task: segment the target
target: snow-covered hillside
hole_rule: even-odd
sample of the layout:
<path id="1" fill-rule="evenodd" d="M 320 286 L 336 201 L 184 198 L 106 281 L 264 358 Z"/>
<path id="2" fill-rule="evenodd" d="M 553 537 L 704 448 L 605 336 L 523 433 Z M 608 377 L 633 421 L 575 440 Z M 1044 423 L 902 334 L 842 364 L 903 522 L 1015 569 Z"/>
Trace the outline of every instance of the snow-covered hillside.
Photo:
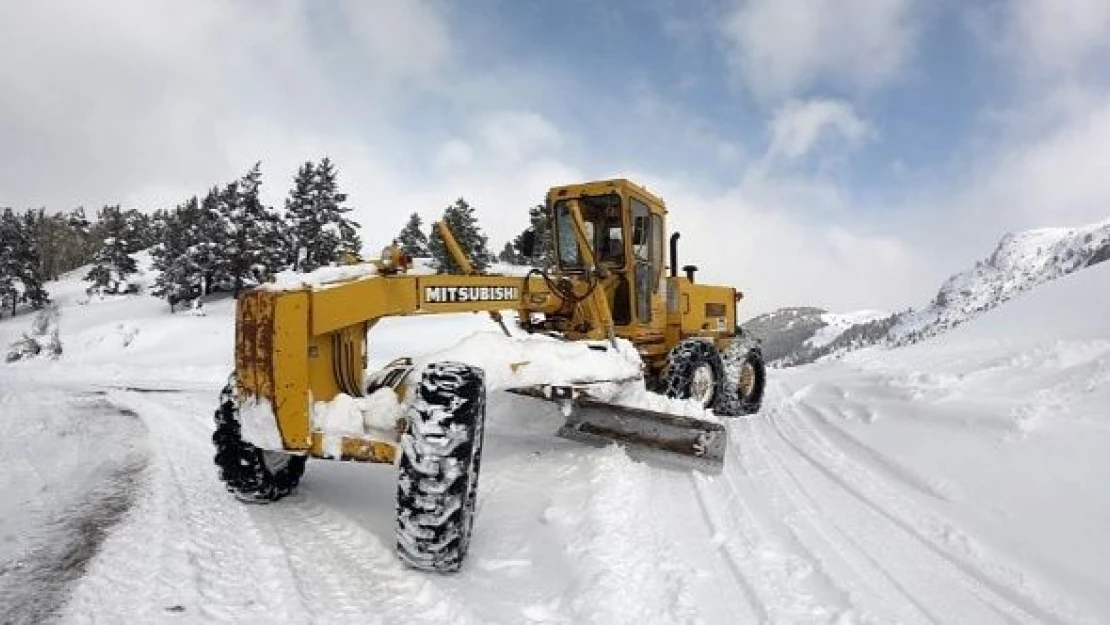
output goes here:
<path id="1" fill-rule="evenodd" d="M 1008 234 L 1001 239 L 993 253 L 969 270 L 955 274 L 945 281 L 932 301 L 925 306 L 893 315 L 867 311 L 837 315 L 815 308 L 789 308 L 769 313 L 745 322 L 744 326 L 767 344 L 768 362 L 786 366 L 808 363 L 831 354 L 839 354 L 871 345 L 902 346 L 942 333 L 998 306 L 1018 294 L 1065 275 L 1110 260 L 1110 220 L 1077 228 L 1048 228 Z"/>
<path id="2" fill-rule="evenodd" d="M 146 295 L 89 301 L 74 275 L 51 287 L 61 306 L 62 358 L 0 365 L 0 461 L 8 468 L 0 477 L 0 613 L 13 622 L 126 622 L 685 623 L 1096 623 L 1110 621 L 1110 517 L 1110 410 L 1110 264 L 1102 264 L 1034 288 L 940 336 L 900 349 L 862 349 L 839 360 L 772 372 L 763 412 L 729 422 L 729 452 L 720 477 L 635 463 L 618 449 L 592 449 L 552 437 L 561 420 L 553 408 L 501 392 L 491 393 L 477 517 L 469 561 L 457 576 L 428 575 L 405 568 L 392 556 L 395 475 L 391 468 L 311 461 L 297 495 L 271 506 L 242 505 L 223 490 L 212 466 L 212 413 L 231 360 L 232 302 L 208 304 L 205 316 L 168 315 L 168 306 Z M 371 334 L 373 365 L 403 354 L 428 356 L 492 325 L 483 314 L 383 321 Z M 0 342 L 19 334 L 30 319 L 0 320 Z M 498 366 L 496 348 L 482 354 L 484 366 Z"/>
<path id="3" fill-rule="evenodd" d="M 889 313 L 873 310 L 863 310 L 847 313 L 834 313 L 826 312 L 819 316 L 824 325 L 811 337 L 805 341 L 806 345 L 813 348 L 821 348 L 833 342 L 851 327 L 888 317 Z"/>
<path id="4" fill-rule="evenodd" d="M 995 307 L 1022 292 L 1075 271 L 1110 259 L 1110 220 L 1071 230 L 1064 228 L 1041 229 L 1009 234 L 1003 238 L 989 258 L 976 264 L 974 268 L 952 276 L 943 284 L 934 300 L 925 308 L 901 316 L 889 332 L 889 341 L 895 345 L 903 345 L 943 332 Z"/>

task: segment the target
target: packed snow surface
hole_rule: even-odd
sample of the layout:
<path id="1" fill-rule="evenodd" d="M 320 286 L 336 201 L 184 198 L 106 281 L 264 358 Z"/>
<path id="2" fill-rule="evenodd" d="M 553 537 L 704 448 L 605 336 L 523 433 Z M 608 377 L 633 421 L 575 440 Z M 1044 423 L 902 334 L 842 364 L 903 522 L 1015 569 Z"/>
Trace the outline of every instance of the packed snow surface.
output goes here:
<path id="1" fill-rule="evenodd" d="M 298 493 L 271 506 L 243 505 L 222 488 L 212 462 L 212 415 L 229 371 L 233 325 L 231 301 L 208 304 L 204 316 L 170 316 L 166 305 L 146 295 L 89 300 L 75 275 L 50 286 L 61 307 L 62 360 L 23 362 L 0 368 L 0 493 L 0 621 L 98 622 L 671 623 L 1110 623 L 1110 410 L 1110 268 L 1109 264 L 1086 269 L 1023 293 L 954 330 L 906 348 L 858 351 L 836 361 L 773 372 L 760 415 L 726 421 L 730 442 L 722 475 L 710 476 L 634 462 L 618 448 L 594 449 L 553 437 L 562 420 L 554 406 L 498 390 L 523 381 L 633 372 L 633 360 L 559 346 L 542 359 L 524 341 L 490 334 L 497 327 L 483 314 L 386 320 L 370 333 L 373 366 L 407 354 L 423 359 L 467 358 L 488 367 L 488 416 L 474 536 L 464 571 L 445 577 L 403 567 L 392 554 L 396 475 L 391 467 L 311 460 Z M 0 321 L 0 341 L 11 341 L 31 323 L 27 316 Z"/>

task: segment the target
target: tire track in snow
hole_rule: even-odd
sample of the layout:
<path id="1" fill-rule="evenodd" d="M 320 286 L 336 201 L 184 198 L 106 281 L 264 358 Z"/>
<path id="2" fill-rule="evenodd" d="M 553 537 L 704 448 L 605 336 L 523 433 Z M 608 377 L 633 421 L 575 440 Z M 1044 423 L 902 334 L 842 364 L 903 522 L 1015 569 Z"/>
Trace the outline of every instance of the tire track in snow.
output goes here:
<path id="1" fill-rule="evenodd" d="M 724 523 L 719 514 L 714 514 L 714 506 L 708 505 L 709 493 L 709 485 L 696 474 L 691 474 L 691 480 L 702 517 L 710 531 L 711 540 L 715 544 L 723 559 L 727 564 L 738 586 L 742 590 L 745 599 L 758 620 L 764 623 L 769 621 L 769 615 L 765 604 L 761 601 L 755 587 L 745 571 L 743 565 L 727 544 L 722 532 Z"/>
<path id="2" fill-rule="evenodd" d="M 764 431 L 768 426 L 764 423 L 756 423 L 750 432 L 749 445 L 755 447 L 765 459 L 767 468 L 763 475 L 769 475 L 780 497 L 775 493 L 768 494 L 764 499 L 772 504 L 772 511 L 793 534 L 800 545 L 810 553 L 814 561 L 821 563 L 831 583 L 846 593 L 849 613 L 862 622 L 938 623 L 937 617 L 894 577 L 851 536 L 830 520 L 828 512 L 806 492 L 802 483 L 768 447 Z M 770 411 L 767 419 L 774 419 L 776 411 Z"/>
<path id="3" fill-rule="evenodd" d="M 373 614 L 381 623 L 452 623 L 467 624 L 480 622 L 467 607 L 439 587 L 439 576 L 413 571 L 397 559 L 391 546 L 386 546 L 378 537 L 347 518 L 326 508 L 302 494 L 293 496 L 279 504 L 258 507 L 252 512 L 275 531 L 299 582 L 298 587 L 305 595 L 313 598 L 311 604 L 329 606 L 328 619 L 343 618 L 364 619 Z"/>
<path id="4" fill-rule="evenodd" d="M 807 402 L 803 402 L 804 408 L 814 421 L 824 426 L 822 434 L 827 438 L 835 440 L 835 446 L 846 451 L 846 455 L 867 459 L 872 466 L 925 495 L 945 501 L 952 501 L 955 497 L 952 486 L 946 482 L 921 476 L 906 466 L 875 449 L 848 433 L 830 419 L 827 413 Z"/>
<path id="5" fill-rule="evenodd" d="M 699 501 L 713 530 L 713 539 L 730 563 L 739 581 L 746 588 L 762 622 L 827 622 L 846 611 L 846 598 L 834 588 L 819 566 L 802 548 L 788 526 L 757 507 L 763 497 L 751 497 L 758 489 L 753 480 L 762 480 L 768 471 L 759 467 L 760 455 L 757 450 L 738 450 L 734 449 L 721 477 L 715 479 L 697 475 L 693 478 Z M 748 437 L 735 425 L 732 430 L 734 444 Z"/>
<path id="6" fill-rule="evenodd" d="M 846 489 L 841 483 L 786 441 L 787 448 L 794 452 L 795 463 L 787 469 L 815 502 L 834 513 L 830 515 L 831 523 L 839 526 L 881 571 L 920 606 L 932 605 L 942 612 L 938 615 L 929 614 L 934 621 L 949 622 L 955 618 L 978 622 L 1028 622 L 1028 616 L 1023 620 L 995 597 L 989 595 L 981 585 L 961 575 L 959 570 L 923 551 L 915 536 L 909 535 L 897 524 L 891 524 L 887 515 Z"/>
<path id="7" fill-rule="evenodd" d="M 917 546 L 910 549 L 947 572 L 942 579 L 955 582 L 1007 620 L 1062 622 L 1095 622 L 1063 599 L 1052 594 L 1022 571 L 1002 561 L 957 527 L 897 492 L 881 478 L 853 460 L 823 436 L 799 414 L 784 414 L 769 420 L 778 439 L 793 452 L 784 455 L 805 462 L 829 483 L 875 515 L 885 519 L 887 528 L 897 528 L 903 537 L 899 542 L 907 549 L 911 540 Z M 799 407 L 809 411 L 817 411 L 803 402 Z M 950 600 L 952 595 L 940 595 Z"/>
<path id="8" fill-rule="evenodd" d="M 365 621 L 388 623 L 477 622 L 466 608 L 436 586 L 437 577 L 408 569 L 395 558 L 391 548 L 353 522 L 300 494 L 267 506 L 236 501 L 217 479 L 210 445 L 211 429 L 205 417 L 210 410 L 194 411 L 195 403 L 182 396 L 153 399 L 130 394 L 124 397 L 155 427 L 164 428 L 160 448 L 170 448 L 167 481 L 174 489 L 167 501 L 178 506 L 184 519 L 188 565 L 168 577 L 196 579 L 200 606 L 182 606 L 186 613 L 202 613 L 207 620 L 234 622 L 265 620 L 278 622 Z M 237 551 L 236 558 L 212 558 L 220 549 Z"/>
<path id="9" fill-rule="evenodd" d="M 298 599 L 297 589 L 271 539 L 253 523 L 244 505 L 230 498 L 216 479 L 207 444 L 211 432 L 196 415 L 182 414 L 133 393 L 113 392 L 109 396 L 116 403 L 134 409 L 145 422 L 151 435 L 152 458 L 147 495 L 134 508 L 128 521 L 112 536 L 67 607 L 65 620 L 76 622 L 122 619 L 152 622 L 167 620 L 172 615 L 215 622 L 252 622 L 262 620 L 306 622 L 310 613 Z"/>

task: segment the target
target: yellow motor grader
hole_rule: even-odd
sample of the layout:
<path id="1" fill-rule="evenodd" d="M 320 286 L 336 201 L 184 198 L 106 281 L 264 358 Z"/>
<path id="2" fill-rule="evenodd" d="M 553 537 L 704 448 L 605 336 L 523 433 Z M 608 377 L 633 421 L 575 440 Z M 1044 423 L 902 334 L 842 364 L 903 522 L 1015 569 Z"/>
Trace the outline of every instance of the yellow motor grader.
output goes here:
<path id="1" fill-rule="evenodd" d="M 307 457 L 391 464 L 398 468 L 396 547 L 401 559 L 418 570 L 455 571 L 461 566 L 469 546 L 483 441 L 486 395 L 484 370 L 463 362 L 433 362 L 417 368 L 411 359 L 398 359 L 377 373 L 366 373 L 368 330 L 386 317 L 467 312 L 489 313 L 508 334 L 502 312 L 514 311 L 519 329 L 586 344 L 592 350 L 617 350 L 619 341 L 630 341 L 643 361 L 640 375 L 618 380 L 584 379 L 527 385 L 510 391 L 559 404 L 567 420 L 558 435 L 593 444 L 619 444 L 633 452 L 647 450 L 662 457 L 685 460 L 701 470 L 721 470 L 728 434 L 718 417 L 757 413 L 762 401 L 765 371 L 760 349 L 740 336 L 735 309 L 742 293 L 730 287 L 696 284 L 694 266 L 685 266 L 679 276 L 677 233 L 666 236 L 667 209 L 661 199 L 633 182 L 617 179 L 551 188 L 546 205 L 553 265 L 521 276 L 478 273 L 445 223 L 435 225 L 458 272 L 435 275 L 412 270 L 412 261 L 392 245 L 374 262 L 320 270 L 292 283 L 264 284 L 240 296 L 236 313 L 235 371 L 220 400 L 213 437 L 220 479 L 240 499 L 267 502 L 289 495 L 301 479 Z M 640 384 L 664 396 L 688 400 L 711 412 L 708 418 L 608 403 L 591 392 L 601 385 Z M 355 398 L 379 399 L 384 392 L 391 401 L 367 401 L 365 427 L 336 435 L 325 427 L 322 409 Z M 525 235 L 524 248 L 535 244 Z"/>

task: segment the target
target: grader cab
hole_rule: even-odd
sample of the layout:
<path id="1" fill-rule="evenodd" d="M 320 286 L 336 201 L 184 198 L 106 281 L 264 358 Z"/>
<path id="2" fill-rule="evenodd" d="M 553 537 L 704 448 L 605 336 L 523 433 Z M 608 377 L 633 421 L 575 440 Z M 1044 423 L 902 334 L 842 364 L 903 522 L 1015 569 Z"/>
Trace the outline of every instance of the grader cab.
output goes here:
<path id="1" fill-rule="evenodd" d="M 216 461 L 227 488 L 242 499 L 272 502 L 290 493 L 300 480 L 307 457 L 393 464 L 398 467 L 397 552 L 404 561 L 417 568 L 436 571 L 458 570 L 468 550 L 483 440 L 486 393 L 484 370 L 464 362 L 432 362 L 418 368 L 411 359 L 398 359 L 378 372 L 366 373 L 368 330 L 385 317 L 466 312 L 488 312 L 509 335 L 502 312 L 514 311 L 517 327 L 525 333 L 550 335 L 591 352 L 618 351 L 626 340 L 639 356 L 640 368 L 616 380 L 584 372 L 580 379 L 537 381 L 505 390 L 559 404 L 566 419 L 558 435 L 593 444 L 618 444 L 633 452 L 676 461 L 710 472 L 721 470 L 728 434 L 719 418 L 755 413 L 762 401 L 765 372 L 759 348 L 740 338 L 735 308 L 742 295 L 733 288 L 697 284 L 693 265 L 678 272 L 678 234 L 666 235 L 666 208 L 661 199 L 628 180 L 608 180 L 552 188 L 547 196 L 549 242 L 555 263 L 523 277 L 477 273 L 445 223 L 435 224 L 458 272 L 429 274 L 412 271 L 410 259 L 391 247 L 374 263 L 322 270 L 292 283 L 263 285 L 241 296 L 237 306 L 235 370 L 216 413 Z M 613 389 L 632 385 L 685 403 L 682 411 L 659 411 L 659 402 L 639 405 L 611 401 Z M 359 425 L 335 431 L 338 420 Z M 705 413 L 690 415 L 690 403 Z"/>

